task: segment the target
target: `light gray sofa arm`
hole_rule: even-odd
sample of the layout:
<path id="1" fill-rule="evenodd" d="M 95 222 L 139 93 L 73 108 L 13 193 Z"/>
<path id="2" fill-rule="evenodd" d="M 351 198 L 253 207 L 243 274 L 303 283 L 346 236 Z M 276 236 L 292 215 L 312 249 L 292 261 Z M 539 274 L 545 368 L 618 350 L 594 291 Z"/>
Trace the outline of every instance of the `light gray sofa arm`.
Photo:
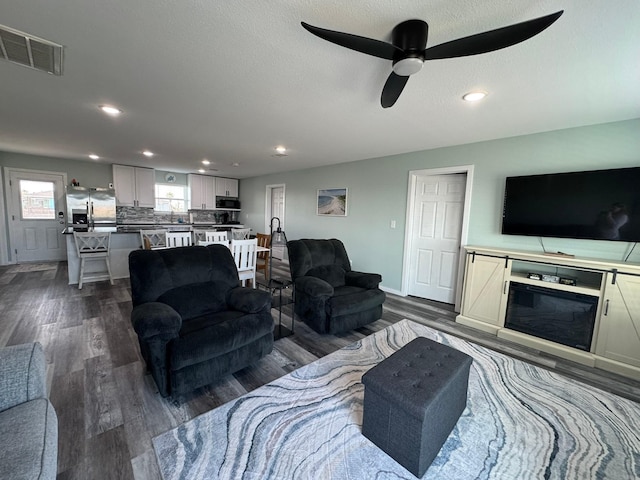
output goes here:
<path id="1" fill-rule="evenodd" d="M 0 350 L 0 397 L 0 412 L 17 405 L 38 398 L 47 398 L 45 358 L 42 346 L 36 343 L 5 347 Z"/>

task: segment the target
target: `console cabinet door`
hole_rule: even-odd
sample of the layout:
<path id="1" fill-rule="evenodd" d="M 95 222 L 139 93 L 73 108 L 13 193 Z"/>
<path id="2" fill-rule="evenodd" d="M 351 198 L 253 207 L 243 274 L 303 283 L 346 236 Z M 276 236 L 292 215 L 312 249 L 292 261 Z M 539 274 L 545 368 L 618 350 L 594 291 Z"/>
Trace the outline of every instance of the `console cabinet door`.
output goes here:
<path id="1" fill-rule="evenodd" d="M 596 353 L 601 356 L 627 364 L 640 367 L 640 277 L 631 275 L 617 274 L 613 283 L 613 274 L 609 273 L 606 279 L 604 302 L 600 318 L 599 331 L 597 340 Z"/>
<path id="2" fill-rule="evenodd" d="M 506 284 L 511 261 L 506 264 L 506 258 L 497 258 L 478 255 L 473 256 L 469 254 L 467 259 L 464 292 L 463 296 L 462 315 L 482 322 L 500 327 L 504 326 L 504 320 L 506 309 L 506 302 L 508 295 L 508 285 Z"/>

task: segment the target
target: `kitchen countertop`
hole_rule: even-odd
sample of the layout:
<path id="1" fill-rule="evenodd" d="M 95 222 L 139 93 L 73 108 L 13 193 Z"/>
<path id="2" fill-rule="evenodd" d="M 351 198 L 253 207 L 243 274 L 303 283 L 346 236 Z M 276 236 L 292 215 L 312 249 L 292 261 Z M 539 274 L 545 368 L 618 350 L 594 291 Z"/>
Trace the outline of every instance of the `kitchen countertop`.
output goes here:
<path id="1" fill-rule="evenodd" d="M 198 231 L 205 230 L 208 228 L 244 228 L 244 226 L 240 224 L 183 224 L 175 223 L 173 224 L 132 224 L 103 227 L 98 226 L 89 229 L 89 231 L 100 232 L 108 232 L 116 234 L 133 233 L 138 233 L 142 230 L 166 229 L 172 231 Z M 72 234 L 75 228 L 71 227 L 66 227 L 62 233 L 65 234 Z"/>

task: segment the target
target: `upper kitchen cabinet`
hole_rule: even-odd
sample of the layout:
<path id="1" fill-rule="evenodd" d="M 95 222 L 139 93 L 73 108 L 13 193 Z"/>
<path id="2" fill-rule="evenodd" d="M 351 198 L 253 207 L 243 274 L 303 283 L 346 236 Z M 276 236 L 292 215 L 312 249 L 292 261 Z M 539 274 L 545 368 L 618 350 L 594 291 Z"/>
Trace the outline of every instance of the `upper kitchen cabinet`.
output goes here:
<path id="1" fill-rule="evenodd" d="M 237 198 L 239 194 L 238 181 L 237 179 L 233 179 L 227 178 L 216 177 L 216 195 L 220 196 L 233 197 Z"/>
<path id="2" fill-rule="evenodd" d="M 192 174 L 188 174 L 188 180 L 190 191 L 190 208 L 196 210 L 208 210 L 216 208 L 216 178 L 211 176 Z"/>
<path id="3" fill-rule="evenodd" d="M 114 189 L 115 187 L 117 206 L 148 207 L 155 208 L 155 177 L 154 170 L 150 168 L 134 167 L 114 164 L 113 169 Z"/>

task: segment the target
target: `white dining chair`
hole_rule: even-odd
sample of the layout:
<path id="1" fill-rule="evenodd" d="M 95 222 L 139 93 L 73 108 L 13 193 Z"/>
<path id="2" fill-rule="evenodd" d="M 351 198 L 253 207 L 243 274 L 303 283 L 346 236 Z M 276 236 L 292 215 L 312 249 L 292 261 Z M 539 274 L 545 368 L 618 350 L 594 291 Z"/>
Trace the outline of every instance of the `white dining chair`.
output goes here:
<path id="1" fill-rule="evenodd" d="M 113 286 L 113 280 L 109 261 L 110 245 L 110 233 L 88 232 L 73 232 L 76 246 L 76 251 L 80 261 L 80 267 L 78 288 L 82 289 L 84 280 L 102 280 L 108 278 Z M 87 261 L 104 261 L 107 269 L 106 273 L 86 272 L 86 265 Z M 89 275 L 85 278 L 85 272 Z"/>
<path id="2" fill-rule="evenodd" d="M 161 229 L 156 230 L 140 230 L 141 241 L 143 249 L 147 249 L 162 248 L 166 247 L 166 236 L 167 230 Z"/>
<path id="3" fill-rule="evenodd" d="M 242 240 L 249 239 L 250 232 L 251 228 L 237 228 L 239 229 L 234 229 L 230 230 L 230 239 L 233 240 Z"/>
<path id="4" fill-rule="evenodd" d="M 204 233 L 205 239 L 205 241 L 210 242 L 220 242 L 224 241 L 227 242 L 229 241 L 227 232 L 225 231 L 205 231 Z"/>
<path id="5" fill-rule="evenodd" d="M 174 232 L 168 231 L 166 234 L 166 246 L 170 248 L 177 247 L 188 246 L 192 246 L 192 237 L 191 232 Z"/>
<path id="6" fill-rule="evenodd" d="M 245 286 L 247 280 L 251 280 L 252 287 L 256 289 L 256 283 L 255 279 L 256 273 L 257 243 L 257 239 L 244 240 L 231 239 L 231 251 L 237 268 L 240 281 L 242 286 Z"/>
<path id="7" fill-rule="evenodd" d="M 226 240 L 219 241 L 215 241 L 199 240 L 198 243 L 199 246 L 206 246 L 210 245 L 219 244 L 227 247 L 228 248 L 230 247 L 229 242 Z"/>

